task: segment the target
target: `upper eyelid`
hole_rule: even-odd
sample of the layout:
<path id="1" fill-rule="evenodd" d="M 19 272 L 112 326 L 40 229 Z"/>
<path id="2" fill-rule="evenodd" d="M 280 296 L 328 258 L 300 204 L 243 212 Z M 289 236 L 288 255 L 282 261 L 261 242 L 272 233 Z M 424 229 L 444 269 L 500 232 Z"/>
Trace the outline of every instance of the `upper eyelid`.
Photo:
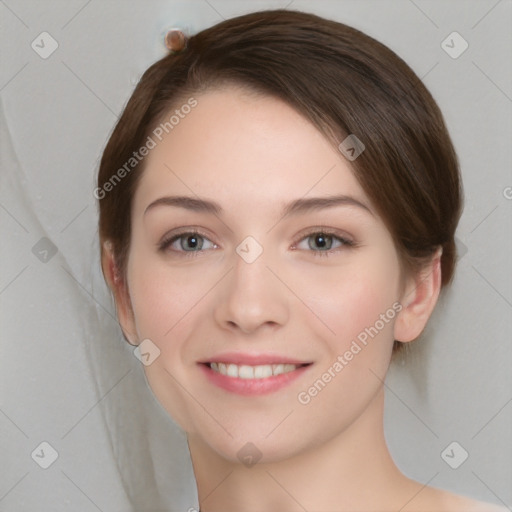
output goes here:
<path id="1" fill-rule="evenodd" d="M 181 231 L 177 233 L 173 233 L 168 235 L 164 235 L 161 239 L 157 244 L 160 247 L 169 245 L 177 240 L 181 237 L 185 235 L 194 234 L 206 239 L 218 247 L 218 244 L 212 240 L 208 235 L 202 233 L 201 231 L 192 229 L 193 228 L 188 228 L 187 230 Z"/>
<path id="2" fill-rule="evenodd" d="M 350 235 L 342 230 L 326 227 L 315 226 L 317 227 L 308 228 L 296 237 L 294 244 L 302 240 L 307 237 L 311 236 L 315 234 L 322 233 L 331 236 L 335 238 L 342 239 L 353 242 L 354 238 Z"/>

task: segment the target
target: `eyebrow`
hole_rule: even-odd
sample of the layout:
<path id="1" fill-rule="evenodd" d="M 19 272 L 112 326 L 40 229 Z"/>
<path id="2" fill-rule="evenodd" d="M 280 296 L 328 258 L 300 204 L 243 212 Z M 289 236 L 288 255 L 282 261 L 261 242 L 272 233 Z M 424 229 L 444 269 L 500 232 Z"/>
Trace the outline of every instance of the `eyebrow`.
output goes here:
<path id="1" fill-rule="evenodd" d="M 354 206 L 362 209 L 374 216 L 372 209 L 363 202 L 351 196 L 343 195 L 335 195 L 335 196 L 304 198 L 297 199 L 285 205 L 282 211 L 282 216 L 304 214 L 315 210 L 319 210 L 339 206 Z M 157 199 L 148 205 L 144 211 L 144 215 L 150 210 L 158 206 L 168 206 L 184 208 L 190 211 L 208 213 L 217 215 L 221 215 L 223 211 L 222 207 L 214 201 L 186 196 L 166 196 Z"/>

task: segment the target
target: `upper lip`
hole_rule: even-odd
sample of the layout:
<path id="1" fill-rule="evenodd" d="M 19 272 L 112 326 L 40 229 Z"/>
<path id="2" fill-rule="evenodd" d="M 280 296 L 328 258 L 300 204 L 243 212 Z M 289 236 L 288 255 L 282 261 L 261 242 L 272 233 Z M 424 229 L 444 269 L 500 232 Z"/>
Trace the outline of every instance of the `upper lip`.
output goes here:
<path id="1" fill-rule="evenodd" d="M 310 362 L 276 354 L 265 354 L 261 353 L 257 354 L 243 353 L 235 353 L 231 352 L 229 353 L 221 353 L 199 362 L 204 364 L 213 362 L 218 363 L 226 363 L 230 364 L 255 366 L 260 365 L 285 364 L 293 364 L 298 366 L 312 363 Z"/>

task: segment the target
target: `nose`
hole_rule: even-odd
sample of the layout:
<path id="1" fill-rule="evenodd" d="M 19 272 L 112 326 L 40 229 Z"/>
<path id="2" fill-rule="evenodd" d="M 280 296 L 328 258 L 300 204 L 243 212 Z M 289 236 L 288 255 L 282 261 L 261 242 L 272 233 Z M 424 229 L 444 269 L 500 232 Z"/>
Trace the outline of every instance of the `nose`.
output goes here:
<path id="1" fill-rule="evenodd" d="M 223 285 L 215 299 L 217 302 L 214 315 L 216 321 L 221 328 L 248 334 L 254 333 L 262 329 L 269 329 L 273 330 L 287 322 L 289 315 L 289 297 L 283 284 L 276 278 L 277 270 L 268 268 L 264 252 L 259 258 L 250 263 L 246 261 L 236 253 L 233 256 L 233 268 L 223 281 Z"/>

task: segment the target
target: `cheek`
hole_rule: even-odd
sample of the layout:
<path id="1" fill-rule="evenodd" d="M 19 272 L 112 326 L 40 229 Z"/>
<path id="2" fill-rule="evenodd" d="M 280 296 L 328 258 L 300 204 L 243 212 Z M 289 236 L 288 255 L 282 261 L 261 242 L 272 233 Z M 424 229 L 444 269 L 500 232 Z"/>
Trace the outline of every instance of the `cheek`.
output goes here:
<path id="1" fill-rule="evenodd" d="M 344 274 L 330 280 L 328 291 L 321 294 L 319 288 L 312 308 L 335 333 L 323 336 L 325 353 L 316 371 L 297 397 L 304 419 L 325 417 L 327 412 L 332 429 L 324 435 L 333 435 L 360 415 L 377 394 L 387 371 L 393 347 L 393 327 L 396 315 L 397 299 L 398 268 L 392 260 L 371 266 L 366 263 L 361 267 L 354 265 Z M 303 285 L 310 289 L 315 287 L 313 280 Z"/>
<path id="2" fill-rule="evenodd" d="M 143 253 L 132 254 L 128 271 L 128 280 L 136 327 L 140 340 L 149 339 L 159 348 L 160 354 L 150 365 L 144 366 L 146 377 L 154 395 L 174 420 L 186 431 L 195 431 L 193 418 L 199 415 L 183 387 L 187 380 L 189 368 L 186 356 L 187 341 L 193 333 L 195 325 L 191 320 L 195 307 L 200 307 L 200 298 L 207 290 L 204 283 L 193 274 L 182 269 L 171 270 Z"/>
<path id="3" fill-rule="evenodd" d="M 365 340 L 377 338 L 392 344 L 393 323 L 397 312 L 392 308 L 398 297 L 399 266 L 393 252 L 380 251 L 377 255 L 369 251 L 365 253 L 355 254 L 347 259 L 347 264 L 336 268 L 320 268 L 313 272 L 304 272 L 300 282 L 300 292 L 306 299 L 305 301 L 317 318 L 318 325 L 324 324 L 325 339 L 331 352 L 339 353 L 349 349 L 352 341 L 358 339 L 364 344 Z"/>
<path id="4" fill-rule="evenodd" d="M 198 302 L 205 288 L 196 272 L 188 271 L 186 267 L 172 269 L 153 255 L 140 251 L 134 251 L 130 256 L 128 271 L 128 281 L 130 289 L 130 296 L 135 318 L 138 333 L 142 337 L 154 338 L 155 343 L 163 343 L 168 339 L 173 339 L 181 326 L 182 321 Z"/>

